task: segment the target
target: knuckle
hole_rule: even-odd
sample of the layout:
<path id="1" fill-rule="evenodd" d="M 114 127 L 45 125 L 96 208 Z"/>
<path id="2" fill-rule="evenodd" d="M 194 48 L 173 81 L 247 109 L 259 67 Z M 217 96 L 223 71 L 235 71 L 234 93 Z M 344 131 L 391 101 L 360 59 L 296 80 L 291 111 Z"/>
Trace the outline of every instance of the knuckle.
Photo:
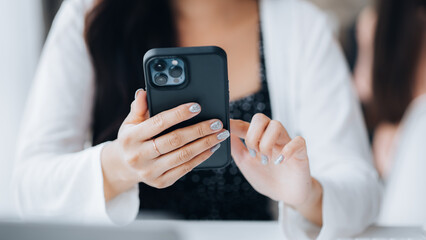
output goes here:
<path id="1" fill-rule="evenodd" d="M 161 129 L 164 128 L 165 124 L 164 118 L 163 114 L 160 113 L 160 114 L 155 115 L 152 119 L 154 126 Z"/>
<path id="2" fill-rule="evenodd" d="M 182 141 L 181 137 L 178 133 L 174 132 L 172 132 L 171 134 L 170 132 L 170 137 L 168 138 L 168 142 L 170 146 L 175 147 L 176 147 L 180 146 Z"/>
<path id="3" fill-rule="evenodd" d="M 204 147 L 209 148 L 209 147 L 213 147 L 214 143 L 211 138 L 212 137 L 206 137 L 203 142 Z"/>
<path id="4" fill-rule="evenodd" d="M 185 116 L 184 110 L 182 108 L 178 108 L 174 113 L 175 114 L 175 118 L 180 122 L 185 120 L 186 119 Z"/>
<path id="5" fill-rule="evenodd" d="M 128 146 L 132 143 L 133 139 L 130 134 L 122 134 L 124 135 L 120 138 L 120 142 L 123 147 Z"/>
<path id="6" fill-rule="evenodd" d="M 190 164 L 186 164 L 182 166 L 183 175 L 184 175 L 190 172 L 193 168 Z"/>
<path id="7" fill-rule="evenodd" d="M 253 117 L 253 119 L 259 119 L 263 118 L 263 114 L 261 113 L 256 113 Z"/>
<path id="8" fill-rule="evenodd" d="M 265 115 L 261 113 L 257 113 L 253 116 L 253 120 L 260 121 L 258 122 L 263 122 L 269 120 L 269 118 Z"/>
<path id="9" fill-rule="evenodd" d="M 169 166 L 174 167 L 181 165 L 184 160 L 181 160 L 181 157 L 178 156 L 178 157 L 170 159 Z"/>
<path id="10" fill-rule="evenodd" d="M 132 158 L 134 162 L 134 167 L 137 167 L 138 163 L 139 163 L 147 158 L 145 156 L 147 155 L 142 151 L 138 151 Z"/>
<path id="11" fill-rule="evenodd" d="M 205 134 L 205 133 L 204 129 L 202 125 L 198 125 L 197 128 L 198 137 L 199 136 L 204 136 Z"/>
<path id="12" fill-rule="evenodd" d="M 275 128 L 284 128 L 284 127 L 280 121 L 275 120 L 271 120 L 269 124 L 271 124 L 269 125 Z"/>
<path id="13" fill-rule="evenodd" d="M 132 155 L 127 157 L 126 159 L 127 159 L 126 161 L 130 166 L 134 168 L 134 166 L 135 168 L 139 159 L 139 155 L 138 154 L 136 155 Z"/>
<path id="14" fill-rule="evenodd" d="M 187 147 L 188 148 L 183 148 L 179 151 L 178 160 L 182 162 L 185 161 L 189 160 L 190 159 L 192 155 L 192 151 Z"/>

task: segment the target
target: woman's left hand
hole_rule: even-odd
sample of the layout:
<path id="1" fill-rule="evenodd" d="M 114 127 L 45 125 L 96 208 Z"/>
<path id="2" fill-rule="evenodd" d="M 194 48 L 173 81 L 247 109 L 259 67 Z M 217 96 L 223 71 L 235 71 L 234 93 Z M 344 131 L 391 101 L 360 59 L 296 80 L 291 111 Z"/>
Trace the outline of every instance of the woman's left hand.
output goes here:
<path id="1" fill-rule="evenodd" d="M 272 120 L 262 114 L 256 114 L 250 123 L 238 120 L 231 120 L 231 137 L 232 155 L 237 165 L 245 177 L 256 191 L 277 201 L 282 201 L 296 209 L 309 220 L 319 225 L 322 223 L 322 187 L 315 179 L 311 177 L 305 140 L 301 136 L 291 139 L 283 125 L 278 121 Z M 244 139 L 246 146 L 240 139 Z"/>

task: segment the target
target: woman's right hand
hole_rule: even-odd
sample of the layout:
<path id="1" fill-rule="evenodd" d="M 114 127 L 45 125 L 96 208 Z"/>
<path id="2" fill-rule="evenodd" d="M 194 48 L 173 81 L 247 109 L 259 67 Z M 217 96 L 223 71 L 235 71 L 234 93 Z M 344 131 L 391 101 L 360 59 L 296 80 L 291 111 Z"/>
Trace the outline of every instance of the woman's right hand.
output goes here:
<path id="1" fill-rule="evenodd" d="M 187 120 L 197 115 L 202 110 L 198 103 L 188 103 L 160 113 L 150 118 L 149 117 L 145 91 L 139 89 L 135 95 L 135 99 L 131 106 L 131 111 L 121 126 L 116 140 L 105 145 L 102 151 L 101 158 L 104 182 L 104 193 L 107 201 L 128 190 L 137 183 L 141 182 L 156 188 L 164 188 L 170 186 L 187 173 L 207 159 L 220 147 L 220 143 L 229 137 L 229 131 L 223 129 L 223 123 L 217 119 L 209 120 L 170 132 L 154 139 L 153 137 L 167 129 L 179 123 Z"/>

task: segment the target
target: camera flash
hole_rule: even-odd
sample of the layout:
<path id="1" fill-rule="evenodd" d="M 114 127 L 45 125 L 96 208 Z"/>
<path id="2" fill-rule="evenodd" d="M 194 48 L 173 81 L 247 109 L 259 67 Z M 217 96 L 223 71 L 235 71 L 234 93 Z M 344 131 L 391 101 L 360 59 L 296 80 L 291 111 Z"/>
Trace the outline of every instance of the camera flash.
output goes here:
<path id="1" fill-rule="evenodd" d="M 176 60 L 172 60 L 171 64 L 172 62 L 172 66 L 173 64 L 174 66 L 178 65 L 178 61 Z"/>

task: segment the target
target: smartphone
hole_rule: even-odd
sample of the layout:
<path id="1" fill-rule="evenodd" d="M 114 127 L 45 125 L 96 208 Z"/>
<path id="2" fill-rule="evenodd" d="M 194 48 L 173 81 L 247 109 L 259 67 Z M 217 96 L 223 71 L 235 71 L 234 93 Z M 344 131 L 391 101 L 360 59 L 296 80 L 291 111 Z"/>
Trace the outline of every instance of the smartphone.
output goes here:
<path id="1" fill-rule="evenodd" d="M 151 116 L 189 102 L 195 102 L 201 105 L 202 111 L 195 117 L 172 127 L 161 133 L 160 135 L 207 120 L 214 119 L 218 119 L 222 121 L 224 129 L 230 130 L 229 117 L 229 92 L 227 66 L 227 58 L 224 50 L 215 46 L 207 46 L 205 47 L 156 48 L 150 50 L 144 55 L 143 64 L 149 111 Z M 213 169 L 222 168 L 228 165 L 231 160 L 230 138 L 221 143 L 221 147 L 206 161 L 195 168 L 198 169 Z"/>

